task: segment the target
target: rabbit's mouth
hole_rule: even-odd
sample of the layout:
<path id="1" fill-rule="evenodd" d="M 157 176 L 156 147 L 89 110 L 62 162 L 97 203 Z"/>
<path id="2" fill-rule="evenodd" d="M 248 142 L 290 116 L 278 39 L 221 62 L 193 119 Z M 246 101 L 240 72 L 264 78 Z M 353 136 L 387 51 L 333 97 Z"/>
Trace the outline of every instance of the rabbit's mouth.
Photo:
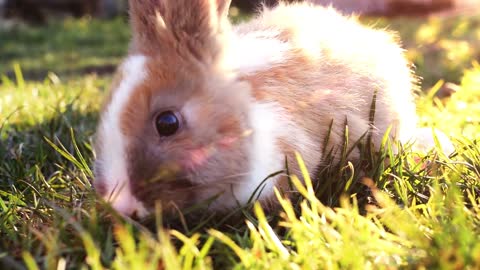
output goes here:
<path id="1" fill-rule="evenodd" d="M 188 179 L 184 178 L 179 178 L 166 181 L 142 181 L 134 182 L 131 184 L 133 195 L 144 204 L 145 208 L 155 208 L 155 203 L 160 203 L 163 210 L 168 212 L 168 209 L 176 208 L 181 209 L 189 206 L 195 202 L 198 187 Z"/>

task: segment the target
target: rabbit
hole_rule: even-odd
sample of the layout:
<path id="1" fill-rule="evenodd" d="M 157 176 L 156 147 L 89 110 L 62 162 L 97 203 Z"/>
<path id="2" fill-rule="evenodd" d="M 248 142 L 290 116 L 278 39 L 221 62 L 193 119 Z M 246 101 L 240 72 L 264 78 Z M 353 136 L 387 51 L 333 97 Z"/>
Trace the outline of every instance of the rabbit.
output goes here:
<path id="1" fill-rule="evenodd" d="M 188 207 L 210 199 L 208 211 L 225 211 L 247 203 L 256 192 L 255 199 L 264 205 L 275 204 L 274 187 L 289 191 L 288 176 L 283 172 L 287 163 L 291 174 L 299 173 L 295 152 L 300 154 L 312 175 L 325 158 L 322 149 L 331 149 L 338 160 L 345 136 L 345 124 L 348 123 L 348 140 L 354 143 L 368 131 L 374 144 L 378 146 L 389 127 L 391 140 L 403 140 L 416 127 L 416 117 L 413 96 L 416 79 L 394 33 L 361 25 L 355 18 L 343 16 L 333 8 L 304 3 L 280 4 L 272 8 L 265 7 L 250 21 L 234 25 L 228 19 L 230 0 L 130 0 L 130 20 L 133 33 L 128 55 L 119 67 L 110 92 L 102 108 L 95 141 L 95 188 L 120 214 L 143 216 L 150 214 L 158 202 L 164 210 Z M 355 149 L 348 158 L 354 160 L 360 157 Z M 371 118 L 372 101 L 375 107 L 374 122 Z"/>

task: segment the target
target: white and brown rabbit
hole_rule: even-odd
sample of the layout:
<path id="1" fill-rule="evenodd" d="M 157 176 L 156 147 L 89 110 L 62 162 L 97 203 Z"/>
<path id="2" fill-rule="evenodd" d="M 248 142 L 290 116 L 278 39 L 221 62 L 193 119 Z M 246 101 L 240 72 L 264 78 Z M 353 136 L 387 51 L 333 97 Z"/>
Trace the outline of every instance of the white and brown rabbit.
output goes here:
<path id="1" fill-rule="evenodd" d="M 344 141 L 345 122 L 348 121 L 349 141 L 356 141 L 369 130 L 373 130 L 372 139 L 377 147 L 387 129 L 392 126 L 391 139 L 400 139 L 415 128 L 415 108 L 412 99 L 413 76 L 401 49 L 391 34 L 363 26 L 354 19 L 342 16 L 333 9 L 305 4 L 281 4 L 271 9 L 264 8 L 257 17 L 246 23 L 232 26 L 227 17 L 230 0 L 129 0 L 133 38 L 129 54 L 119 69 L 111 92 L 105 103 L 98 128 L 96 146 L 95 185 L 99 193 L 124 215 L 147 214 L 158 200 L 166 208 L 173 204 L 181 208 L 218 196 L 209 207 L 214 211 L 225 210 L 247 202 L 252 194 L 266 177 L 285 168 L 285 156 L 295 174 L 295 151 L 299 151 L 312 173 L 322 162 L 322 149 L 340 150 Z M 268 203 L 273 197 L 273 187 L 289 188 L 284 174 L 266 181 L 258 200 Z M 374 124 L 369 122 L 372 100 L 376 100 Z M 358 153 L 353 152 L 350 159 L 358 158 Z"/>

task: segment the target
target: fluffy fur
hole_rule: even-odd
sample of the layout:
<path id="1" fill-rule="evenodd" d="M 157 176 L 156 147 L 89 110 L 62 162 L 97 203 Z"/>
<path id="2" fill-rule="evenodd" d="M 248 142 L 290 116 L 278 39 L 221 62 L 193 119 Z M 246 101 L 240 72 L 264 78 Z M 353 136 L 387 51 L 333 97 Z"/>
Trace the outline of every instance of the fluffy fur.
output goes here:
<path id="1" fill-rule="evenodd" d="M 139 55 L 135 55 L 127 58 L 120 68 L 119 73 L 122 78 L 115 93 L 111 96 L 111 101 L 105 109 L 103 113 L 103 119 L 102 123 L 99 127 L 98 134 L 97 148 L 99 153 L 103 153 L 96 159 L 96 167 L 102 168 L 102 170 L 96 169 L 97 176 L 97 188 L 103 191 L 114 208 L 123 213 L 133 213 L 133 211 L 143 211 L 143 207 L 139 201 L 132 195 L 129 183 L 125 149 L 129 139 L 122 134 L 119 120 L 123 108 L 129 99 L 137 84 L 145 79 L 144 64 L 146 60 L 145 56 Z M 109 179 L 109 181 L 103 181 L 99 179 Z M 109 166 L 102 166 L 102 164 L 109 164 Z M 102 187 L 99 187 L 101 183 Z"/>
<path id="2" fill-rule="evenodd" d="M 303 4 L 282 4 L 272 9 L 265 8 L 255 19 L 232 28 L 227 19 L 229 0 L 130 0 L 133 38 L 129 56 L 120 71 L 123 75 L 114 86 L 101 117 L 98 134 L 95 184 L 102 196 L 111 201 L 116 209 L 127 215 L 134 213 L 145 214 L 158 200 L 167 210 L 174 206 L 182 208 L 216 196 L 210 206 L 211 210 L 225 210 L 247 202 L 253 192 L 267 176 L 284 168 L 285 156 L 293 173 L 297 172 L 293 154 L 298 150 L 305 159 L 307 167 L 313 172 L 322 163 L 322 149 L 331 149 L 338 154 L 344 137 L 345 124 L 348 123 L 350 141 L 355 141 L 368 131 L 372 132 L 372 140 L 377 146 L 388 127 L 393 126 L 392 139 L 400 139 L 415 128 L 415 108 L 412 101 L 413 77 L 400 47 L 390 33 L 362 26 L 353 18 L 344 17 L 332 9 Z M 153 122 L 157 114 L 166 110 L 173 110 L 181 116 L 181 127 L 175 135 L 163 138 L 157 134 Z M 259 200 L 265 204 L 272 202 L 273 186 L 288 190 L 284 173 L 266 181 Z M 118 192 L 120 198 L 114 199 L 110 196 L 119 183 L 124 183 L 125 192 Z M 145 61 L 140 65 L 129 65 L 133 55 L 143 55 Z M 370 108 L 376 95 L 376 110 L 374 123 L 369 122 Z M 331 124 L 332 130 L 329 141 L 324 145 Z M 358 153 L 353 152 L 350 159 L 358 158 Z"/>

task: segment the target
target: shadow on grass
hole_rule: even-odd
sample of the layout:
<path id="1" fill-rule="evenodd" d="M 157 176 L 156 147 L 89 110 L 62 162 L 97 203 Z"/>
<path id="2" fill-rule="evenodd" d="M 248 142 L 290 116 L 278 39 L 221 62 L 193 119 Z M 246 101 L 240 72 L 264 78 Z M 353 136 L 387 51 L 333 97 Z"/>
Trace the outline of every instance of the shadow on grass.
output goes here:
<path id="1" fill-rule="evenodd" d="M 48 254 L 55 245 L 64 245 L 68 247 L 78 247 L 82 245 L 82 239 L 78 233 L 74 233 L 70 218 L 78 218 L 78 222 L 85 226 L 89 221 L 83 209 L 95 209 L 95 198 L 90 184 L 91 178 L 91 173 L 88 166 L 92 161 L 91 141 L 97 120 L 97 112 L 81 112 L 76 110 L 72 104 L 67 106 L 65 111 L 57 113 L 52 117 L 33 125 L 24 123 L 7 124 L 7 119 L 1 119 L 0 142 L 0 199 L 2 206 L 0 210 L 0 250 L 6 252 L 0 256 L 0 269 L 25 269 L 22 257 L 24 251 L 28 250 L 39 262 L 44 261 L 47 266 Z M 62 251 L 65 257 L 80 262 L 85 256 L 84 251 L 73 248 Z M 82 167 L 63 156 L 49 144 L 48 139 L 61 147 L 78 161 L 82 161 Z M 101 221 L 92 226 L 107 226 Z M 51 238 L 57 235 L 59 240 Z"/>

